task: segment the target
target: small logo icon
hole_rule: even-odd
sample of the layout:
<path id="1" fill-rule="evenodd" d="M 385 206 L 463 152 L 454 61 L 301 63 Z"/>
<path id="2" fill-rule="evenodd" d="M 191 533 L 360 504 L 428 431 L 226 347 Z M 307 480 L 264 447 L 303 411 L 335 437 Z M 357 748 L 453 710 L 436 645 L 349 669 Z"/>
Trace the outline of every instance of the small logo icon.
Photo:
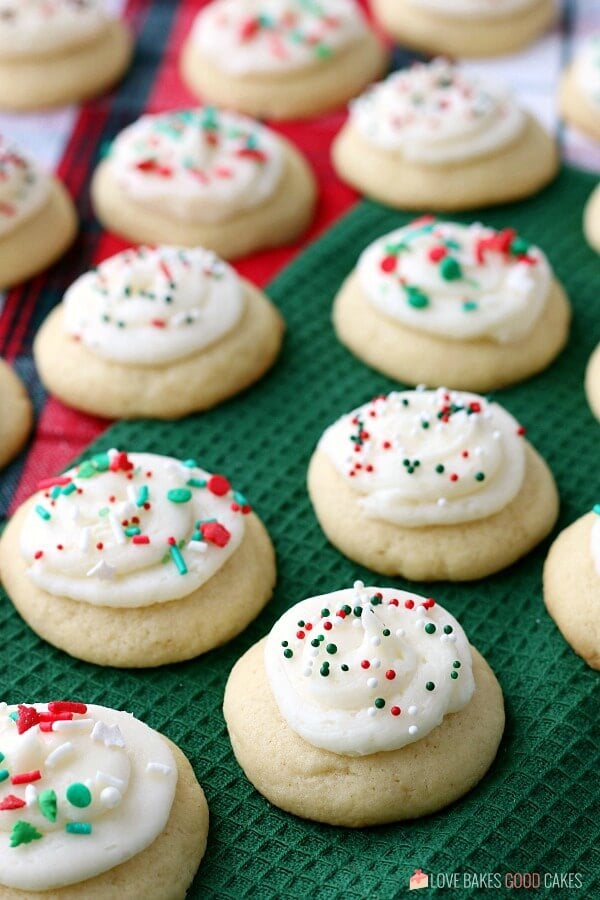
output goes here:
<path id="1" fill-rule="evenodd" d="M 409 888 L 411 891 L 423 888 L 427 888 L 429 885 L 429 877 L 427 874 L 423 873 L 421 869 L 416 869 L 414 873 L 410 878 L 409 883 Z"/>

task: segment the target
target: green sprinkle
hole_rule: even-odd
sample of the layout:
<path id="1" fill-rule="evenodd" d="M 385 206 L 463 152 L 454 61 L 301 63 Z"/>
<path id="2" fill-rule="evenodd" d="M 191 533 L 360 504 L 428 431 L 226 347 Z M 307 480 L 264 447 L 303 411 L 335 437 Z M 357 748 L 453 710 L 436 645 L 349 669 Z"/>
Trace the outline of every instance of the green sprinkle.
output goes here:
<path id="1" fill-rule="evenodd" d="M 526 240 L 521 237 L 516 237 L 512 242 L 510 246 L 510 250 L 511 254 L 516 255 L 523 255 L 527 253 L 531 245 Z"/>
<path id="2" fill-rule="evenodd" d="M 70 482 L 70 483 L 63 487 L 61 491 L 62 495 L 68 496 L 77 490 L 76 485 L 72 482 Z"/>
<path id="3" fill-rule="evenodd" d="M 441 260 L 440 267 L 440 273 L 443 279 L 448 281 L 459 280 L 462 276 L 462 269 L 458 261 L 454 257 L 446 256 Z"/>
<path id="4" fill-rule="evenodd" d="M 91 459 L 91 461 L 96 471 L 101 472 L 107 471 L 110 467 L 110 460 L 107 452 L 94 455 Z"/>
<path id="5" fill-rule="evenodd" d="M 333 654 L 337 653 L 337 645 L 336 645 L 332 643 L 326 645 L 326 651 L 330 654 L 334 655 Z"/>
<path id="6" fill-rule="evenodd" d="M 383 636 L 390 636 L 391 632 L 390 633 L 390 629 L 386 628 L 382 631 Z"/>
<path id="7" fill-rule="evenodd" d="M 99 517 L 104 517 L 108 515 L 110 513 L 110 509 L 107 507 L 103 507 L 105 508 L 100 509 L 98 513 Z"/>
<path id="8" fill-rule="evenodd" d="M 445 468 L 443 464 L 438 464 L 437 466 L 436 464 L 435 471 L 439 474 L 440 474 L 444 473 L 445 469 Z"/>
<path id="9" fill-rule="evenodd" d="M 8 778 L 10 773 L 7 769 L 0 769 L 0 782 L 4 781 Z"/>
<path id="10" fill-rule="evenodd" d="M 66 795 L 67 801 L 72 805 L 78 808 L 84 808 L 90 805 L 92 798 L 91 791 L 82 783 L 77 782 L 72 784 L 67 788 Z"/>
<path id="11" fill-rule="evenodd" d="M 297 623 L 298 627 L 303 628 L 304 628 L 305 624 L 305 621 L 303 620 L 299 620 Z"/>
<path id="12" fill-rule="evenodd" d="M 174 545 L 169 547 L 169 551 L 170 555 L 178 570 L 179 574 L 183 576 L 188 573 L 188 570 L 183 557 L 178 547 Z"/>
<path id="13" fill-rule="evenodd" d="M 96 474 L 96 469 L 92 463 L 88 460 L 83 462 L 78 469 L 77 476 L 80 478 L 84 478 L 86 479 L 92 477 Z"/>
<path id="14" fill-rule="evenodd" d="M 175 488 L 177 489 L 172 489 L 167 492 L 167 499 L 174 503 L 180 504 L 181 503 L 185 503 L 190 501 L 192 497 L 192 492 L 187 488 Z"/>
<path id="15" fill-rule="evenodd" d="M 472 312 L 478 308 L 478 304 L 476 301 L 472 301 L 464 301 L 462 305 L 463 311 L 468 312 Z"/>
<path id="16" fill-rule="evenodd" d="M 428 306 L 430 301 L 427 295 L 418 288 L 413 286 L 405 285 L 404 287 L 407 297 L 408 304 L 414 308 L 420 309 Z"/>
<path id="17" fill-rule="evenodd" d="M 55 500 L 61 493 L 61 488 L 58 484 L 52 488 L 52 489 L 50 493 L 51 499 Z"/>
<path id="18" fill-rule="evenodd" d="M 370 599 L 370 601 L 371 605 L 375 606 L 380 605 L 382 601 L 380 597 L 374 596 Z"/>
<path id="19" fill-rule="evenodd" d="M 22 820 L 18 820 L 13 825 L 10 835 L 10 847 L 14 848 L 22 844 L 27 844 L 43 837 L 42 833 L 37 830 L 34 826 L 27 822 Z"/>
<path id="20" fill-rule="evenodd" d="M 283 651 L 283 656 L 288 659 L 292 658 L 293 656 L 293 650 L 289 648 L 288 648 Z"/>
<path id="21" fill-rule="evenodd" d="M 15 721 L 18 719 L 19 713 L 16 711 L 14 711 L 9 714 L 9 718 Z"/>
<path id="22" fill-rule="evenodd" d="M 147 485 L 143 485 L 139 489 L 136 500 L 136 506 L 141 507 L 148 501 L 149 491 Z"/>
<path id="23" fill-rule="evenodd" d="M 324 609 L 321 609 L 321 616 L 324 617 L 328 617 L 330 614 L 330 610 L 326 608 L 322 608 Z"/>
<path id="24" fill-rule="evenodd" d="M 183 461 L 183 465 L 188 468 L 196 468 L 197 466 L 197 461 L 193 459 L 190 458 Z"/>
<path id="25" fill-rule="evenodd" d="M 456 680 L 458 677 L 458 672 L 454 671 L 453 670 L 450 674 L 450 677 L 454 680 Z"/>
<path id="26" fill-rule="evenodd" d="M 435 685 L 434 683 L 429 681 L 429 682 L 426 683 L 425 687 L 427 691 L 432 691 L 435 689 Z"/>
<path id="27" fill-rule="evenodd" d="M 456 668 L 460 668 L 461 666 L 461 664 L 459 660 L 455 660 L 453 663 L 453 667 Z"/>
<path id="28" fill-rule="evenodd" d="M 320 674 L 324 677 L 325 677 L 329 676 L 330 672 L 329 664 L 328 662 L 324 662 L 321 667 L 320 670 Z"/>
<path id="29" fill-rule="evenodd" d="M 475 474 L 475 480 L 479 482 L 481 482 L 485 479 L 485 475 L 483 472 L 479 472 Z"/>
<path id="30" fill-rule="evenodd" d="M 592 513 L 593 511 L 595 514 L 600 516 L 600 504 L 595 504 L 592 509 Z"/>
<path id="31" fill-rule="evenodd" d="M 206 479 L 198 479 L 192 478 L 187 481 L 186 484 L 189 487 L 202 488 L 206 487 L 207 482 Z"/>
<path id="32" fill-rule="evenodd" d="M 349 666 L 346 664 L 342 664 L 340 668 L 341 668 L 341 670 L 345 672 L 349 671 Z"/>
<path id="33" fill-rule="evenodd" d="M 41 813 L 47 819 L 52 822 L 56 822 L 57 812 L 57 798 L 54 790 L 49 789 L 42 791 L 39 795 L 38 800 Z"/>
<path id="34" fill-rule="evenodd" d="M 435 624 L 431 623 L 427 623 L 429 624 L 426 624 L 425 629 L 424 629 L 426 633 L 431 634 L 435 633 L 436 629 L 436 628 Z"/>
<path id="35" fill-rule="evenodd" d="M 318 635 L 317 639 L 319 643 L 323 642 L 325 639 L 324 635 L 322 634 L 320 635 Z"/>
<path id="36" fill-rule="evenodd" d="M 421 423 L 421 427 L 424 429 L 428 429 L 430 426 L 429 422 L 425 420 L 422 420 Z"/>
<path id="37" fill-rule="evenodd" d="M 46 521 L 51 520 L 51 514 L 42 506 L 39 504 L 35 506 L 35 511 L 39 517 Z"/>
<path id="38" fill-rule="evenodd" d="M 331 57 L 332 53 L 332 49 L 330 46 L 323 44 L 319 44 L 314 47 L 314 51 L 316 56 L 321 59 L 327 59 Z"/>
<path id="39" fill-rule="evenodd" d="M 88 835 L 92 833 L 92 825 L 88 823 L 78 822 L 72 822 L 66 824 L 65 829 L 67 833 L 73 834 Z"/>
<path id="40" fill-rule="evenodd" d="M 2 762 L 5 758 L 4 754 L 0 752 L 0 762 Z"/>
<path id="41" fill-rule="evenodd" d="M 451 634 L 453 631 L 453 627 L 450 625 L 445 625 L 443 630 L 445 634 Z"/>
<path id="42" fill-rule="evenodd" d="M 319 640 L 315 638 L 316 639 L 311 640 L 311 646 L 315 647 L 319 647 L 320 645 L 320 644 Z"/>
<path id="43" fill-rule="evenodd" d="M 289 646 L 289 642 L 285 640 L 281 642 L 281 646 L 283 647 L 287 647 Z"/>
<path id="44" fill-rule="evenodd" d="M 353 610 L 354 615 L 357 617 L 361 617 L 363 610 L 364 609 L 360 606 L 355 606 Z"/>
<path id="45" fill-rule="evenodd" d="M 341 611 L 345 613 L 346 615 L 350 615 L 352 611 L 351 607 L 348 605 L 344 605 L 341 607 Z"/>
<path id="46" fill-rule="evenodd" d="M 379 709 L 381 709 L 385 707 L 385 700 L 382 698 L 376 698 L 374 702 L 375 707 Z"/>

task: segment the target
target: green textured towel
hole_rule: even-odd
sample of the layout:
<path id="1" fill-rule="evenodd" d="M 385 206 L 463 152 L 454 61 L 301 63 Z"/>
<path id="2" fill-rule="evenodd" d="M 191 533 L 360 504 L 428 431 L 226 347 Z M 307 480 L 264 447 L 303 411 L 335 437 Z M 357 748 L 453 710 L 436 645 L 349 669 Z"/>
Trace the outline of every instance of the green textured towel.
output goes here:
<path id="1" fill-rule="evenodd" d="M 337 343 L 330 324 L 331 299 L 366 243 L 412 218 L 365 201 L 307 251 L 271 285 L 269 292 L 288 321 L 285 349 L 275 369 L 256 387 L 212 412 L 176 423 L 124 422 L 113 427 L 94 445 L 196 457 L 207 470 L 222 471 L 248 496 L 269 529 L 278 551 L 279 579 L 274 599 L 257 621 L 233 643 L 192 662 L 143 672 L 102 669 L 71 659 L 35 637 L 3 598 L 1 660 L 6 699 L 15 702 L 65 696 L 127 709 L 177 742 L 189 757 L 206 792 L 212 813 L 208 850 L 191 892 L 192 897 L 255 898 L 394 898 L 407 892 L 409 877 L 417 866 L 436 877 L 457 872 L 461 896 L 469 895 L 462 873 L 499 873 L 540 872 L 542 886 L 528 895 L 560 897 L 571 892 L 544 887 L 544 873 L 581 873 L 581 897 L 598 896 L 598 816 L 597 739 L 598 677 L 569 649 L 545 611 L 541 597 L 541 572 L 548 541 L 522 562 L 482 582 L 434 586 L 433 595 L 460 619 L 469 637 L 491 663 L 505 692 L 507 728 L 496 762 L 483 782 L 462 801 L 423 821 L 356 832 L 304 822 L 271 807 L 246 781 L 231 753 L 220 708 L 226 676 L 236 659 L 267 630 L 284 609 L 306 596 L 351 585 L 354 580 L 406 587 L 406 582 L 377 578 L 344 558 L 327 543 L 314 518 L 305 490 L 306 465 L 319 434 L 336 417 L 393 385 L 389 380 L 365 367 Z M 545 250 L 574 303 L 575 316 L 568 348 L 548 371 L 522 385 L 498 393 L 498 398 L 527 428 L 529 438 L 550 463 L 562 497 L 561 528 L 600 501 L 598 472 L 600 428 L 587 408 L 582 387 L 585 363 L 600 335 L 600 261 L 583 242 L 580 212 L 596 179 L 568 170 L 538 198 L 481 214 L 482 221 L 497 227 L 512 226 Z"/>

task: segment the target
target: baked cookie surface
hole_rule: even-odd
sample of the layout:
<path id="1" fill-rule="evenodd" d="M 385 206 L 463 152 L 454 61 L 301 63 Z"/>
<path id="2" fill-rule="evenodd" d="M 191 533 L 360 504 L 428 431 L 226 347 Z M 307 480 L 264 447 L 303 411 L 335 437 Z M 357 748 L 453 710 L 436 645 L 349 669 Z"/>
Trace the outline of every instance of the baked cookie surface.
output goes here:
<path id="1" fill-rule="evenodd" d="M 588 242 L 593 249 L 600 253 L 600 185 L 598 185 L 592 193 L 587 202 L 584 212 L 584 222 L 583 227 L 585 236 Z"/>
<path id="2" fill-rule="evenodd" d="M 44 386 L 69 405 L 97 415 L 122 418 L 137 417 L 175 418 L 211 407 L 242 390 L 261 377 L 273 363 L 280 348 L 284 325 L 279 313 L 262 292 L 237 276 L 233 269 L 209 251 L 161 246 L 156 248 L 140 247 L 117 254 L 81 277 L 68 289 L 63 302 L 50 315 L 35 337 L 34 356 Z"/>
<path id="3" fill-rule="evenodd" d="M 335 138 L 332 149 L 333 163 L 339 177 L 363 193 L 387 205 L 404 209 L 458 210 L 476 208 L 520 199 L 538 191 L 557 174 L 559 159 L 554 140 L 530 114 L 526 112 L 503 90 L 464 75 L 447 61 L 438 59 L 391 74 L 386 80 L 375 85 L 351 103 L 349 119 Z"/>
<path id="4" fill-rule="evenodd" d="M 102 92 L 119 79 L 129 64 L 133 48 L 133 39 L 127 26 L 119 20 L 107 17 L 103 0 L 3 0 L 0 19 L 0 108 L 19 111 L 32 110 L 78 102 Z"/>
<path id="5" fill-rule="evenodd" d="M 4 773 L 0 803 L 3 812 L 0 827 L 0 893 L 7 900 L 35 897 L 63 900 L 85 896 L 91 900 L 142 897 L 152 900 L 182 900 L 204 855 L 208 829 L 208 809 L 204 794 L 185 755 L 175 744 L 126 712 L 72 701 L 56 701 L 1 707 L 0 716 Z"/>
<path id="6" fill-rule="evenodd" d="M 343 554 L 377 572 L 417 580 L 472 580 L 497 572 L 528 553 L 551 529 L 558 513 L 558 496 L 552 475 L 542 458 L 523 438 L 524 430 L 506 410 L 482 397 L 441 388 L 436 391 L 403 391 L 379 397 L 341 418 L 325 431 L 311 460 L 308 473 L 308 490 L 317 518 L 327 537 Z"/>
<path id="7" fill-rule="evenodd" d="M 526 46 L 544 33 L 556 19 L 556 8 L 552 0 L 373 0 L 373 9 L 378 20 L 399 43 L 430 54 L 441 54 L 453 57 L 485 57 L 506 54 Z"/>
<path id="8" fill-rule="evenodd" d="M 576 653 L 584 659 L 590 667 L 600 670 L 600 505 L 596 505 L 593 511 L 583 516 L 561 532 L 551 547 L 544 568 L 544 601 L 549 612 L 565 639 Z"/>
<path id="9" fill-rule="evenodd" d="M 74 239 L 77 227 L 76 213 L 71 199 L 63 185 L 55 178 L 43 172 L 37 164 L 0 135 L 0 289 L 6 289 L 31 277 L 55 262 L 66 250 Z"/>
<path id="10" fill-rule="evenodd" d="M 553 276 L 545 254 L 509 228 L 499 232 L 478 223 L 467 226 L 425 217 L 380 238 L 363 250 L 356 268 L 343 285 L 334 302 L 333 319 L 338 338 L 358 357 L 391 377 L 409 384 L 447 385 L 454 388 L 489 391 L 526 378 L 546 367 L 563 347 L 568 337 L 570 310 L 565 293 Z"/>
<path id="11" fill-rule="evenodd" d="M 243 630 L 269 600 L 275 580 L 274 552 L 266 530 L 245 499 L 224 476 L 208 474 L 192 460 L 182 461 L 154 454 L 114 452 L 96 454 L 62 476 L 45 480 L 36 494 L 17 510 L 0 540 L 0 571 L 3 584 L 16 608 L 37 634 L 71 655 L 101 665 L 147 667 L 191 658 L 224 643 Z"/>
<path id="12" fill-rule="evenodd" d="M 494 759 L 504 728 L 503 694 L 488 664 L 469 643 L 459 623 L 433 600 L 388 588 L 366 588 L 358 581 L 353 590 L 343 590 L 301 601 L 286 612 L 265 639 L 252 647 L 236 664 L 225 688 L 224 713 L 235 756 L 252 784 L 275 805 L 298 816 L 337 825 L 360 827 L 414 818 L 439 810 L 467 792 L 482 778 Z"/>
<path id="13" fill-rule="evenodd" d="M 33 419 L 33 409 L 24 385 L 6 362 L 0 358 L 0 469 L 8 464 L 20 451 L 24 445 L 31 430 Z"/>
<path id="14" fill-rule="evenodd" d="M 324 0 L 316 5 L 297 0 L 218 0 L 200 11 L 182 51 L 181 73 L 189 88 L 204 100 L 256 116 L 284 119 L 315 115 L 341 105 L 381 75 L 387 63 L 388 54 L 371 30 L 359 6 L 351 0 Z"/>
<path id="15" fill-rule="evenodd" d="M 586 369 L 585 380 L 585 390 L 589 404 L 596 418 L 600 420 L 600 343 L 591 356 Z"/>
<path id="16" fill-rule="evenodd" d="M 144 116 L 117 136 L 106 159 L 101 162 L 94 174 L 91 188 L 94 211 L 104 226 L 136 242 L 207 247 L 226 259 L 291 242 L 305 230 L 312 217 L 316 196 L 316 183 L 310 167 L 291 143 L 255 121 L 235 113 L 221 111 L 208 107 Z"/>
<path id="17" fill-rule="evenodd" d="M 561 114 L 568 123 L 595 140 L 600 140 L 600 34 L 596 34 L 587 40 L 576 55 L 574 60 L 562 78 L 559 95 L 559 103 Z"/>

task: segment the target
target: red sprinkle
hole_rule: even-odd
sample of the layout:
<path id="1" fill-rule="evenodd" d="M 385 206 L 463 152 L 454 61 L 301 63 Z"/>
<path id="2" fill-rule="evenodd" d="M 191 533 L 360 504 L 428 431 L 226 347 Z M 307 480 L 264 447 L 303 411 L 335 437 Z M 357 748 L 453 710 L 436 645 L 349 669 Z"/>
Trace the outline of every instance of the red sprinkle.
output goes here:
<path id="1" fill-rule="evenodd" d="M 435 605 L 435 600 L 432 598 L 428 598 L 421 604 L 424 608 L 429 609 L 433 608 Z"/>
<path id="2" fill-rule="evenodd" d="M 391 715 L 395 716 L 399 716 L 401 712 L 401 709 L 397 706 L 391 706 L 390 711 Z"/>
<path id="3" fill-rule="evenodd" d="M 57 714 L 64 713 L 85 714 L 87 711 L 87 705 L 83 703 L 71 701 L 53 701 L 48 704 L 48 710 L 52 713 Z"/>
<path id="4" fill-rule="evenodd" d="M 43 556 L 43 552 L 41 549 L 34 554 L 34 559 L 39 559 Z"/>
<path id="5" fill-rule="evenodd" d="M 310 622 L 307 622 L 305 626 L 305 630 L 308 631 L 312 630 L 313 626 Z"/>
<path id="6" fill-rule="evenodd" d="M 127 472 L 132 470 L 134 468 L 134 464 L 129 460 L 126 452 L 121 451 L 115 454 L 111 460 L 109 467 L 111 471 L 116 472 L 120 470 Z"/>
<path id="7" fill-rule="evenodd" d="M 11 780 L 13 784 L 17 785 L 30 783 L 34 781 L 40 780 L 42 776 L 39 770 L 33 770 L 33 771 L 22 773 L 12 776 Z"/>
<path id="8" fill-rule="evenodd" d="M 12 810 L 21 808 L 26 805 L 25 800 L 17 797 L 15 795 L 9 794 L 0 802 L 0 810 Z"/>
<path id="9" fill-rule="evenodd" d="M 394 606 L 397 607 L 399 606 L 399 602 L 397 598 L 393 598 L 389 601 L 388 605 Z"/>
<path id="10" fill-rule="evenodd" d="M 447 256 L 448 252 L 447 248 L 443 246 L 440 246 L 431 248 L 428 255 L 431 262 L 438 262 Z"/>
<path id="11" fill-rule="evenodd" d="M 380 263 L 380 267 L 383 272 L 390 273 L 394 271 L 396 267 L 396 257 L 393 255 L 387 255 L 382 259 Z"/>
<path id="12" fill-rule="evenodd" d="M 206 541 L 220 547 L 225 547 L 229 542 L 231 535 L 229 531 L 224 526 L 217 522 L 209 522 L 201 524 L 200 528 L 202 535 Z"/>
<path id="13" fill-rule="evenodd" d="M 214 494 L 218 496 L 224 496 L 230 489 L 230 482 L 224 476 L 216 474 L 211 476 L 207 483 L 207 488 Z"/>
<path id="14" fill-rule="evenodd" d="M 132 539 L 132 544 L 142 545 L 149 544 L 150 540 L 149 536 L 145 535 L 134 535 Z"/>
<path id="15" fill-rule="evenodd" d="M 395 671 L 392 669 L 390 669 L 386 671 L 385 675 L 386 679 L 391 680 L 395 679 L 396 675 Z"/>
<path id="16" fill-rule="evenodd" d="M 323 624 L 324 631 L 325 630 L 331 630 L 332 628 L 333 627 L 331 622 L 329 621 L 325 621 Z"/>
<path id="17" fill-rule="evenodd" d="M 363 669 L 367 669 L 370 668 L 370 662 L 367 660 L 362 660 L 360 665 Z"/>
<path id="18" fill-rule="evenodd" d="M 305 637 L 305 632 L 301 630 L 299 630 L 298 632 L 297 630 L 296 637 L 299 639 L 304 639 Z"/>
<path id="19" fill-rule="evenodd" d="M 60 476 L 58 477 L 48 478 L 38 482 L 37 490 L 43 490 L 48 489 L 55 486 L 65 486 L 71 482 L 71 478 L 66 476 Z"/>
<path id="20" fill-rule="evenodd" d="M 18 717 L 16 721 L 18 734 L 22 734 L 39 723 L 40 719 L 39 714 L 35 708 L 19 704 L 18 707 Z"/>
<path id="21" fill-rule="evenodd" d="M 517 430 L 517 435 L 522 436 L 526 434 L 526 429 L 524 426 L 520 426 Z"/>
<path id="22" fill-rule="evenodd" d="M 406 600 L 404 604 L 405 608 L 409 609 L 413 609 L 415 605 L 414 600 L 410 599 Z"/>

